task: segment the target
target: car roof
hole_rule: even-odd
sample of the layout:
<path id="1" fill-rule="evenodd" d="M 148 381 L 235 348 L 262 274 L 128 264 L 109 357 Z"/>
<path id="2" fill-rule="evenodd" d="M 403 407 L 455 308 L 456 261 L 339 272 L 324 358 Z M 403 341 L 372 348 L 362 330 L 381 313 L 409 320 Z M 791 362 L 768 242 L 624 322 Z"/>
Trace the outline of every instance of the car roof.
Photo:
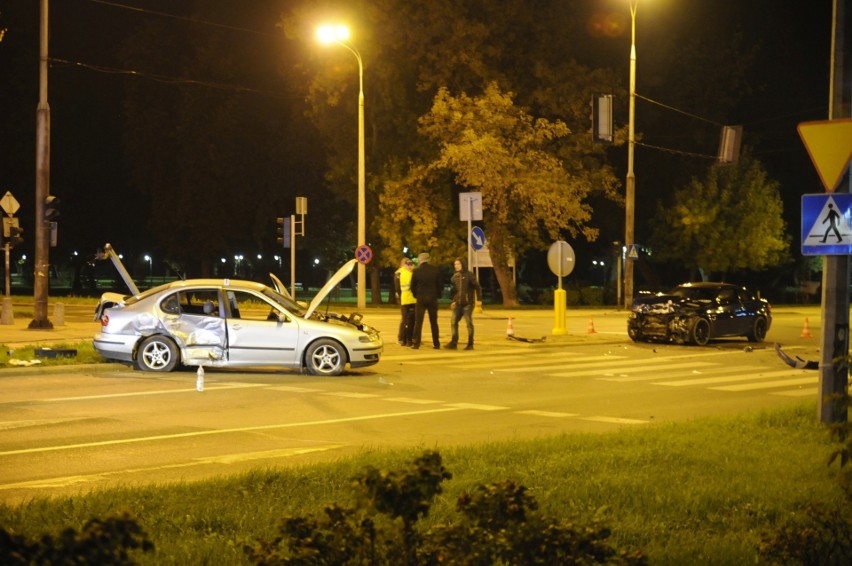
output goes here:
<path id="1" fill-rule="evenodd" d="M 235 279 L 221 279 L 203 278 L 201 279 L 196 279 L 178 280 L 170 282 L 156 288 L 147 291 L 153 291 L 157 289 L 161 291 L 192 288 L 199 287 L 214 287 L 237 288 L 249 289 L 259 291 L 268 287 L 261 283 L 252 281 Z"/>

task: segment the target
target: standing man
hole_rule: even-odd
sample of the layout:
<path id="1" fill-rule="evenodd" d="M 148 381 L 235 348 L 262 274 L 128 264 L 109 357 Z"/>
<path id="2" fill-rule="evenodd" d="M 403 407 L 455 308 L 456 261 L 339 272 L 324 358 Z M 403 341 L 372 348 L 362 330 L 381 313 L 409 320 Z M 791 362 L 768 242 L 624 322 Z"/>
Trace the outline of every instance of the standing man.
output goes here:
<path id="1" fill-rule="evenodd" d="M 476 301 L 481 300 L 481 288 L 473 273 L 467 270 L 463 258 L 459 257 L 454 260 L 454 273 L 451 279 L 454 291 L 451 307 L 451 322 L 452 334 L 451 341 L 445 346 L 449 349 L 457 349 L 459 337 L 459 320 L 464 317 L 467 327 L 468 343 L 464 350 L 472 350 L 474 342 L 474 328 L 472 320 L 472 311 Z"/>
<path id="2" fill-rule="evenodd" d="M 414 266 L 413 262 L 410 258 L 404 257 L 399 268 L 394 275 L 394 288 L 399 298 L 399 302 L 401 309 L 401 317 L 398 334 L 398 344 L 404 346 L 411 346 L 415 319 L 415 299 L 411 291 L 411 282 Z"/>
<path id="3" fill-rule="evenodd" d="M 439 267 L 430 264 L 430 253 L 421 253 L 418 257 L 418 266 L 413 272 L 411 282 L 411 291 L 416 300 L 415 309 L 415 322 L 411 348 L 416 349 L 420 347 L 424 317 L 427 312 L 429 316 L 434 349 L 440 349 L 438 322 L 437 317 L 438 299 L 442 292 L 442 286 Z"/>

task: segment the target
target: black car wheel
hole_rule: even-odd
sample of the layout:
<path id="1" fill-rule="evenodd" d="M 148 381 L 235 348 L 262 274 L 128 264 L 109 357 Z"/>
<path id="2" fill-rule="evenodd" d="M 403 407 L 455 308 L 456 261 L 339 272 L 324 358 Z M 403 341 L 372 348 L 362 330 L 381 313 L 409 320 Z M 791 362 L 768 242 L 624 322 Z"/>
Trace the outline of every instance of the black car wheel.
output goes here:
<path id="1" fill-rule="evenodd" d="M 308 347 L 305 356 L 305 363 L 309 372 L 314 375 L 336 376 L 343 372 L 346 362 L 346 352 L 342 345 L 330 339 L 322 339 L 316 341 Z"/>
<path id="2" fill-rule="evenodd" d="M 691 340 L 695 345 L 704 346 L 709 342 L 711 332 L 709 320 L 703 318 L 699 318 L 694 321 L 690 334 Z"/>
<path id="3" fill-rule="evenodd" d="M 176 344 L 169 337 L 158 335 L 146 337 L 140 344 L 137 352 L 136 361 L 136 367 L 141 370 L 159 372 L 170 372 L 175 368 L 179 360 L 179 353 Z"/>
<path id="4" fill-rule="evenodd" d="M 767 319 L 761 315 L 755 318 L 751 331 L 747 335 L 747 339 L 751 342 L 763 342 L 766 336 L 768 327 Z"/>

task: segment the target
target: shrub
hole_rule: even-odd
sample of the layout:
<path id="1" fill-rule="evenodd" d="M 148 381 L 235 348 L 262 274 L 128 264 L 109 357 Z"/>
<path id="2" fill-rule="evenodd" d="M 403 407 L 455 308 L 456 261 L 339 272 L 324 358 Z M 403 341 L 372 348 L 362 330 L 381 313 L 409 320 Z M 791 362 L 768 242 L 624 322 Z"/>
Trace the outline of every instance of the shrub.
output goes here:
<path id="1" fill-rule="evenodd" d="M 271 541 L 262 541 L 246 551 L 254 564 L 315 564 L 319 565 L 358 564 L 449 564 L 470 566 L 496 564 L 534 565 L 565 564 L 609 564 L 640 565 L 646 562 L 639 551 L 628 552 L 612 549 L 606 541 L 611 531 L 597 522 L 589 526 L 581 526 L 565 520 L 555 520 L 539 515 L 537 503 L 524 487 L 511 481 L 479 486 L 473 494 L 463 493 L 456 505 L 462 517 L 457 523 L 437 526 L 424 533 L 417 531 L 416 523 L 428 514 L 435 497 L 442 492 L 441 484 L 453 476 L 443 467 L 440 455 L 436 452 L 427 452 L 402 471 L 377 470 L 371 467 L 351 482 L 356 491 L 356 507 L 348 508 L 333 505 L 326 508 L 321 518 L 288 517 L 284 519 L 278 536 Z"/>

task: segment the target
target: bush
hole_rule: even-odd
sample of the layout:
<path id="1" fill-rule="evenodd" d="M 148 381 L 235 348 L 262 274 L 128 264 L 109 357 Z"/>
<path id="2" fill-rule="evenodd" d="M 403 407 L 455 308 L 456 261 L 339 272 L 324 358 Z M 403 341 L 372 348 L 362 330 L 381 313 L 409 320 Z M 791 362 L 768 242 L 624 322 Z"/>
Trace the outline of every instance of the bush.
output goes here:
<path id="1" fill-rule="evenodd" d="M 641 565 L 646 563 L 639 551 L 626 552 L 611 548 L 606 541 L 611 531 L 597 522 L 589 526 L 580 526 L 564 520 L 555 520 L 537 514 L 538 505 L 522 486 L 510 481 L 478 486 L 473 494 L 464 493 L 457 501 L 457 510 L 463 515 L 457 523 L 437 526 L 424 533 L 417 531 L 416 522 L 428 514 L 435 497 L 442 492 L 441 483 L 453 476 L 443 467 L 440 455 L 435 452 L 427 452 L 402 471 L 381 471 L 371 467 L 361 476 L 354 478 L 352 484 L 356 494 L 356 506 L 349 508 L 333 505 L 326 508 L 321 518 L 288 517 L 283 520 L 278 536 L 271 541 L 259 541 L 255 547 L 245 549 L 254 564 L 376 564 L 432 564 L 477 565 L 502 564 L 527 565 L 571 564 L 608 564 Z"/>

